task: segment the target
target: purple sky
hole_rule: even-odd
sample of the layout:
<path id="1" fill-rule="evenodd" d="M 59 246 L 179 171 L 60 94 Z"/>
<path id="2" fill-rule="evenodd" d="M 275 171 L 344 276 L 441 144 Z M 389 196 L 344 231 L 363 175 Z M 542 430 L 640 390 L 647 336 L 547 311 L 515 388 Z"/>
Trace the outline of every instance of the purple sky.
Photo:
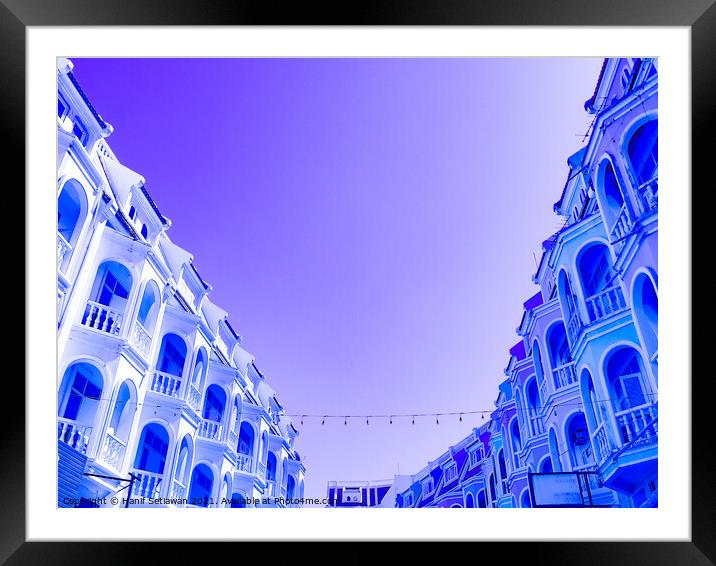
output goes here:
<path id="1" fill-rule="evenodd" d="M 566 177 L 566 158 L 579 148 L 590 120 L 582 105 L 593 93 L 602 59 L 533 59 L 74 59 L 76 76 L 98 111 L 116 129 L 108 141 L 121 162 L 143 175 L 161 211 L 172 220 L 171 239 L 193 253 L 198 270 L 213 287 L 212 300 L 223 308 L 290 414 L 367 414 L 491 410 L 519 321 L 522 302 L 538 290 L 531 282 L 541 243 L 560 225 L 551 205 L 558 199 Z M 399 420 L 343 423 L 343 419 L 305 421 L 296 445 L 307 466 L 306 496 L 323 498 L 328 480 L 388 479 L 395 473 L 414 473 L 480 424 L 480 417 L 465 416 L 461 424 L 456 417 Z"/>

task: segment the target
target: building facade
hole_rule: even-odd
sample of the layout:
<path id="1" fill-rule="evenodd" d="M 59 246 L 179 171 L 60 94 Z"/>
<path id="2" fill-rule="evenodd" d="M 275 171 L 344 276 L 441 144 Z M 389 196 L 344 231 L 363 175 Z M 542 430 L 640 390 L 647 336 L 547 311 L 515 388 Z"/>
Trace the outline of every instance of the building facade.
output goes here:
<path id="1" fill-rule="evenodd" d="M 565 221 L 561 229 L 543 242 L 541 260 L 532 281 L 540 288 L 526 303 L 517 331 L 520 340 L 510 349 L 505 373 L 490 421 L 414 476 L 412 487 L 397 496 L 396 506 L 530 507 L 535 501 L 530 482 L 530 475 L 576 471 L 588 478 L 591 505 L 630 507 L 658 506 L 658 246 L 658 78 L 657 59 L 605 59 L 593 96 L 584 105 L 594 117 L 587 144 L 568 159 L 568 177 L 554 211 Z M 484 458 L 475 463 L 461 452 L 479 449 Z M 451 470 L 456 466 L 460 480 L 456 484 Z"/>
<path id="2" fill-rule="evenodd" d="M 401 491 L 409 486 L 409 476 L 396 475 L 393 479 L 366 481 L 329 481 L 327 488 L 327 507 L 393 507 L 397 491 Z"/>
<path id="3" fill-rule="evenodd" d="M 198 273 L 190 253 L 173 243 L 167 233 L 171 225 L 151 197 L 141 176 L 118 162 L 106 140 L 113 130 L 93 107 L 73 75 L 71 62 L 58 59 L 57 177 L 58 219 L 57 249 L 58 389 L 58 505 L 62 507 L 91 506 L 251 507 L 256 506 L 298 506 L 303 497 L 305 468 L 294 446 L 298 432 L 229 321 L 228 313 L 209 299 L 212 288 Z"/>

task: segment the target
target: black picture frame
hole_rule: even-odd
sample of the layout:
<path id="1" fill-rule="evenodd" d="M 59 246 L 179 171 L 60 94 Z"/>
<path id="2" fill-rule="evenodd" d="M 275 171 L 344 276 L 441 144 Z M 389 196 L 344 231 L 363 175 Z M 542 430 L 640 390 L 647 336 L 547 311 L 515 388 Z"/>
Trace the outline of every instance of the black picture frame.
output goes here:
<path id="1" fill-rule="evenodd" d="M 175 0 L 168 2 L 144 0 L 0 0 L 0 63 L 3 84 L 0 90 L 0 110 L 5 140 L 5 198 L 18 197 L 17 209 L 32 214 L 25 204 L 24 192 L 10 190 L 25 185 L 25 130 L 25 34 L 28 26 L 111 25 L 436 25 L 683 26 L 690 27 L 692 66 L 692 185 L 701 187 L 695 212 L 707 215 L 706 197 L 714 183 L 709 177 L 710 152 L 716 102 L 716 5 L 713 0 L 603 0 L 599 2 L 580 0 L 553 0 L 545 3 L 532 0 L 438 0 L 335 3 L 328 7 L 294 3 L 279 7 L 270 2 Z M 564 564 L 716 564 L 716 490 L 712 484 L 715 468 L 710 373 L 692 371 L 692 534 L 690 542 L 553 542 L 495 543 L 487 552 L 494 557 L 502 555 L 509 562 Z M 138 543 L 75 543 L 25 542 L 25 480 L 25 402 L 6 403 L 6 427 L 2 438 L 0 560 L 8 564 L 133 564 L 137 562 L 183 562 L 187 556 L 186 544 Z M 209 560 L 264 559 L 281 551 L 272 545 L 227 544 L 204 546 L 199 555 Z M 366 562 L 374 553 L 294 547 L 285 560 Z M 24 382 L 4 376 L 3 385 L 6 398 L 25 400 Z M 707 223 L 692 217 L 692 245 L 708 242 Z M 707 351 L 708 332 L 697 332 L 692 323 L 692 350 L 695 354 Z M 3 251 L 13 266 L 25 265 L 21 247 L 12 243 Z M 22 292 L 25 304 L 31 299 L 18 281 L 11 292 Z M 708 262 L 701 261 L 692 265 L 703 272 Z M 470 549 L 471 559 L 489 558 Z M 708 281 L 707 273 L 700 279 L 691 274 L 693 282 Z M 693 198 L 687 187 L 683 198 Z M 689 380 L 689 375 L 670 378 Z M 422 553 L 422 546 L 411 547 Z M 18 256 L 12 263 L 13 250 Z"/>

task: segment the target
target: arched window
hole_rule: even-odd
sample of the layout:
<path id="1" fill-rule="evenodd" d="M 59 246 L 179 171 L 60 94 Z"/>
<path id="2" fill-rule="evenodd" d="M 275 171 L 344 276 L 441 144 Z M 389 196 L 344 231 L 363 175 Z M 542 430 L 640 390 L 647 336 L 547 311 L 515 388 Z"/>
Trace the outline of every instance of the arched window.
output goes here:
<path id="1" fill-rule="evenodd" d="M 125 310 L 132 285 L 132 276 L 126 267 L 114 261 L 104 261 L 98 268 L 91 292 L 82 320 L 82 324 L 113 334 L 119 334 L 121 320 Z"/>
<path id="2" fill-rule="evenodd" d="M 550 456 L 546 456 L 540 463 L 538 470 L 541 473 L 549 473 L 553 472 L 553 468 L 552 461 Z"/>
<path id="3" fill-rule="evenodd" d="M 581 280 L 590 321 L 597 321 L 625 307 L 624 300 L 620 285 L 616 279 L 610 253 L 606 245 L 599 243 L 589 246 L 579 254 L 577 263 Z"/>
<path id="4" fill-rule="evenodd" d="M 242 455 L 253 456 L 254 434 L 253 426 L 246 422 L 241 423 L 238 444 L 238 454 Z"/>
<path id="5" fill-rule="evenodd" d="M 478 508 L 485 508 L 487 507 L 487 503 L 486 499 L 485 490 L 479 490 L 478 493 L 477 498 Z"/>
<path id="6" fill-rule="evenodd" d="M 146 225 L 142 225 L 141 232 L 140 232 L 143 238 L 146 240 L 148 235 L 148 230 Z"/>
<path id="7" fill-rule="evenodd" d="M 567 331 L 572 342 L 576 341 L 577 336 L 581 326 L 581 320 L 578 313 L 577 303 L 569 279 L 565 270 L 560 270 L 558 277 L 558 292 L 560 299 L 560 304 L 563 313 L 563 317 L 566 322 Z"/>
<path id="8" fill-rule="evenodd" d="M 641 338 L 647 358 L 651 365 L 655 378 L 657 374 L 658 336 L 658 294 L 653 282 L 647 274 L 641 272 L 635 279 L 632 301 L 632 310 Z"/>
<path id="9" fill-rule="evenodd" d="M 231 508 L 246 508 L 246 496 L 241 493 L 233 493 L 231 499 Z"/>
<path id="10" fill-rule="evenodd" d="M 129 437 L 134 415 L 136 411 L 136 396 L 134 392 L 134 385 L 127 379 L 120 387 L 116 399 L 108 427 L 108 432 L 116 438 L 126 443 Z"/>
<path id="11" fill-rule="evenodd" d="M 295 498 L 296 484 L 296 482 L 293 475 L 289 475 L 287 479 L 287 497 L 289 500 Z"/>
<path id="12" fill-rule="evenodd" d="M 145 471 L 156 474 L 163 474 L 165 465 L 169 441 L 168 434 L 165 428 L 161 425 L 157 423 L 150 423 L 143 428 L 138 446 L 134 464 L 135 469 Z"/>
<path id="13" fill-rule="evenodd" d="M 570 417 L 565 428 L 565 434 L 568 445 L 570 461 L 572 469 L 582 468 L 594 464 L 594 457 L 588 429 L 584 413 L 580 411 Z"/>
<path id="14" fill-rule="evenodd" d="M 641 186 L 656 179 L 658 168 L 658 120 L 651 120 L 639 127 L 629 140 L 627 147 L 627 151 L 638 185 Z"/>
<path id="15" fill-rule="evenodd" d="M 601 208 L 608 231 L 610 231 L 619 217 L 625 204 L 623 192 L 617 179 L 611 160 L 606 157 L 600 165 L 597 181 L 597 193 Z"/>
<path id="16" fill-rule="evenodd" d="M 163 336 L 158 357 L 157 367 L 157 371 L 179 377 L 181 377 L 185 361 L 187 349 L 186 344 L 182 338 L 175 334 L 170 333 Z"/>
<path id="17" fill-rule="evenodd" d="M 520 500 L 520 507 L 523 508 L 530 508 L 531 506 L 531 500 L 529 490 L 525 489 L 522 493 Z"/>
<path id="18" fill-rule="evenodd" d="M 213 483 L 213 474 L 210 468 L 205 464 L 198 464 L 192 472 L 189 496 L 189 503 L 201 507 L 208 507 L 212 493 Z"/>
<path id="19" fill-rule="evenodd" d="M 522 449 L 522 441 L 519 427 L 517 418 L 513 417 L 510 423 L 510 432 L 513 456 L 514 468 L 517 469 L 521 468 L 518 454 Z"/>
<path id="20" fill-rule="evenodd" d="M 539 344 L 536 340 L 533 343 L 533 351 L 532 349 L 533 357 L 533 362 L 538 383 L 541 384 L 544 378 L 542 359 Z"/>
<path id="21" fill-rule="evenodd" d="M 267 457 L 266 468 L 266 477 L 267 481 L 276 481 L 277 461 L 276 457 L 273 452 L 269 452 Z"/>
<path id="22" fill-rule="evenodd" d="M 553 382 L 555 390 L 565 387 L 575 381 L 574 371 L 572 365 L 568 365 L 571 363 L 569 346 L 564 325 L 560 320 L 549 328 L 547 335 L 547 341 L 549 349 L 549 356 L 552 369 Z"/>
<path id="23" fill-rule="evenodd" d="M 465 500 L 465 504 L 466 508 L 474 508 L 475 506 L 475 502 L 474 497 L 472 493 L 468 493 Z"/>
<path id="24" fill-rule="evenodd" d="M 261 435 L 260 450 L 259 457 L 261 461 L 265 464 L 267 462 L 268 448 L 268 435 L 265 430 Z"/>
<path id="25" fill-rule="evenodd" d="M 200 390 L 204 377 L 205 373 L 206 361 L 205 362 L 206 357 L 203 349 L 199 349 L 197 353 L 195 362 L 192 374 L 192 385 L 198 390 Z"/>
<path id="26" fill-rule="evenodd" d="M 507 475 L 506 464 L 504 454 L 504 450 L 500 449 L 498 453 L 498 463 L 501 485 L 501 492 L 503 495 L 507 493 Z"/>
<path id="27" fill-rule="evenodd" d="M 188 440 L 186 437 L 182 439 L 178 456 L 174 477 L 178 482 L 185 486 L 186 482 L 187 471 L 191 464 L 190 459 L 191 454 Z"/>
<path id="28" fill-rule="evenodd" d="M 491 503 L 493 503 L 493 507 L 497 499 L 496 491 L 494 474 L 491 473 L 489 477 L 489 481 L 490 499 Z"/>
<path id="29" fill-rule="evenodd" d="M 145 286 L 137 317 L 138 321 L 149 335 L 152 336 L 157 318 L 159 307 L 159 293 L 157 284 L 153 281 L 148 281 Z"/>
<path id="30" fill-rule="evenodd" d="M 59 416 L 66 419 L 83 423 L 91 426 L 94 422 L 95 415 L 102 395 L 103 385 L 102 375 L 96 367 L 87 363 L 76 363 L 68 367 L 63 378 L 58 397 Z"/>
<path id="31" fill-rule="evenodd" d="M 533 375 L 527 383 L 526 389 L 527 407 L 528 429 L 531 436 L 535 436 L 544 432 L 544 427 L 540 415 L 541 403 L 537 386 L 536 380 Z"/>
<path id="32" fill-rule="evenodd" d="M 63 244 L 74 246 L 79 235 L 87 206 L 85 191 L 78 181 L 71 179 L 63 184 L 61 191 L 58 197 L 58 233 L 64 241 Z"/>
<path id="33" fill-rule="evenodd" d="M 617 413 L 647 404 L 645 382 L 639 359 L 639 354 L 634 348 L 624 347 L 612 354 L 607 365 L 607 377 L 611 389 L 614 409 Z"/>
<path id="34" fill-rule="evenodd" d="M 213 384 L 207 387 L 202 417 L 215 422 L 221 422 L 226 402 L 226 394 L 222 387 L 215 384 Z"/>
<path id="35" fill-rule="evenodd" d="M 548 444 L 550 453 L 551 463 L 553 467 L 555 472 L 563 472 L 559 446 L 555 430 L 554 428 L 550 428 L 548 439 Z"/>

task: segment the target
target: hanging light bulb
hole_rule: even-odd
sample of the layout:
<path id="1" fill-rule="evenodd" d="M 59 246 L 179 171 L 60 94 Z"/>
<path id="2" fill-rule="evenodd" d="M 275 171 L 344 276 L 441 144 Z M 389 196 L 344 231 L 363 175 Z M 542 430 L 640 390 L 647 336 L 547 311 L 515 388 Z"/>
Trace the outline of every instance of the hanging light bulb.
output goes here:
<path id="1" fill-rule="evenodd" d="M 438 415 L 436 415 L 436 424 L 439 425 Z"/>
<path id="2" fill-rule="evenodd" d="M 303 425 L 304 423 L 304 419 L 305 415 L 304 414 L 301 418 L 300 424 Z"/>
<path id="3" fill-rule="evenodd" d="M 321 424 L 324 425 L 325 425 L 325 416 L 324 416 Z"/>
<path id="4" fill-rule="evenodd" d="M 393 425 L 391 424 L 393 424 L 392 415 L 391 415 L 389 420 L 389 424 Z"/>
<path id="5" fill-rule="evenodd" d="M 484 416 L 484 412 L 481 416 L 481 418 L 484 422 L 485 417 Z"/>
<path id="6" fill-rule="evenodd" d="M 415 425 L 415 418 L 413 415 L 412 420 L 412 424 Z"/>
<path id="7" fill-rule="evenodd" d="M 366 425 L 369 425 L 369 420 L 367 416 L 366 419 Z"/>
<path id="8" fill-rule="evenodd" d="M 344 425 L 347 425 L 347 415 L 344 419 Z"/>
<path id="9" fill-rule="evenodd" d="M 462 422 L 463 421 L 462 414 L 460 414 L 459 421 L 460 422 Z"/>

